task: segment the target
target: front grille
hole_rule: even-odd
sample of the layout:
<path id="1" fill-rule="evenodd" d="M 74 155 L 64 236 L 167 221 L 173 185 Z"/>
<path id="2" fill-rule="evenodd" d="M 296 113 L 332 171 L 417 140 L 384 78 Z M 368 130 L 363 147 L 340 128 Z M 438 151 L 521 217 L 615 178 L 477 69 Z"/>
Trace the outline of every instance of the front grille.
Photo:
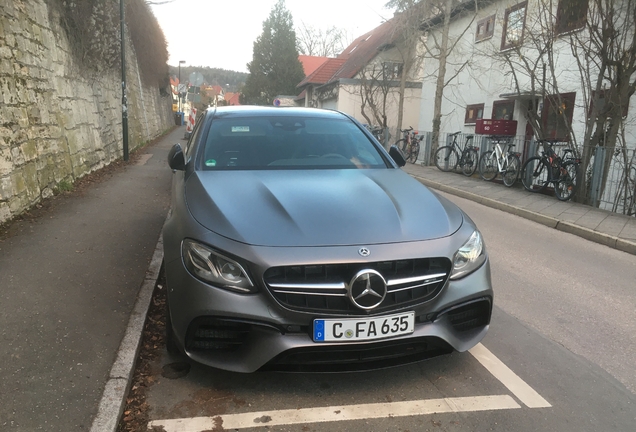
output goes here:
<path id="1" fill-rule="evenodd" d="M 453 352 L 453 348 L 440 339 L 432 337 L 422 337 L 395 341 L 377 342 L 370 344 L 356 344 L 309 347 L 292 349 L 283 353 L 264 366 L 260 370 L 295 372 L 341 372 L 370 370 L 406 364 L 420 361 Z"/>
<path id="2" fill-rule="evenodd" d="M 189 327 L 186 336 L 186 350 L 191 351 L 205 351 L 210 350 L 230 352 L 238 350 L 243 344 L 252 326 L 246 323 L 210 317 L 202 317 L 193 321 Z"/>
<path id="3" fill-rule="evenodd" d="M 268 269 L 265 273 L 264 280 L 269 291 L 280 304 L 292 310 L 320 313 L 356 315 L 365 315 L 369 312 L 360 309 L 353 304 L 347 295 L 349 282 L 361 270 L 366 269 L 378 271 L 387 282 L 387 294 L 383 302 L 371 311 L 375 313 L 402 307 L 413 306 L 427 301 L 435 297 L 445 284 L 449 274 L 451 264 L 448 258 L 427 258 L 369 263 L 334 264 L 278 267 Z"/>

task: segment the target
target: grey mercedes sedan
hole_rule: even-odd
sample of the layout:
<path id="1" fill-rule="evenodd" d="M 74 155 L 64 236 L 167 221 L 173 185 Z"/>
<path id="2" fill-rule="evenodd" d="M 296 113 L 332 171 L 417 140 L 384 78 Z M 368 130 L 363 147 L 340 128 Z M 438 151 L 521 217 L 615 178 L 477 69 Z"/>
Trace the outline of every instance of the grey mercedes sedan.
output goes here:
<path id="1" fill-rule="evenodd" d="M 343 371 L 372 369 L 414 362 L 456 350 L 465 351 L 479 342 L 488 330 L 493 302 L 489 262 L 482 236 L 470 218 L 451 202 L 437 195 L 399 168 L 405 164 L 402 152 L 393 146 L 388 153 L 358 121 L 337 111 L 300 108 L 228 107 L 207 110 L 201 115 L 185 148 L 176 143 L 169 153 L 169 166 L 173 171 L 172 208 L 163 232 L 165 268 L 168 289 L 167 347 L 170 352 L 182 352 L 195 361 L 218 368 L 242 372 L 262 370 L 307 371 Z"/>

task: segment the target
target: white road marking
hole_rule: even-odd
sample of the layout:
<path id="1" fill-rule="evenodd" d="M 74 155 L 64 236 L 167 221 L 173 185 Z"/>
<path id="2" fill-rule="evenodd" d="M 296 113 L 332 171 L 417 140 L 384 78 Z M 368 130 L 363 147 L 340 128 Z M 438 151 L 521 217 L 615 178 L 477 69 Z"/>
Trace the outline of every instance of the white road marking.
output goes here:
<path id="1" fill-rule="evenodd" d="M 501 382 L 521 401 L 530 408 L 539 408 L 550 407 L 552 406 L 531 387 L 510 369 L 484 346 L 480 343 L 468 351 L 491 373 L 491 374 Z"/>
<path id="2" fill-rule="evenodd" d="M 468 412 L 522 408 L 510 395 L 494 395 L 488 396 L 466 397 L 420 400 L 402 402 L 355 405 L 279 410 L 226 415 L 211 417 L 201 417 L 151 421 L 148 425 L 148 429 L 155 427 L 163 427 L 164 432 L 199 432 L 220 429 L 226 430 L 250 428 L 261 426 L 270 426 L 330 422 L 348 420 L 357 420 L 422 415 L 438 413 Z"/>
<path id="3" fill-rule="evenodd" d="M 202 432 L 218 428 L 227 429 L 242 429 L 255 427 L 329 422 L 423 415 L 438 413 L 485 411 L 522 408 L 510 395 L 483 396 L 434 399 L 400 402 L 309 408 L 253 412 L 210 417 L 200 417 L 176 419 L 155 420 L 148 423 L 148 429 L 159 427 L 166 432 Z M 484 346 L 480 342 L 469 351 L 487 370 L 505 386 L 523 403 L 530 408 L 552 407 L 549 403 Z"/>

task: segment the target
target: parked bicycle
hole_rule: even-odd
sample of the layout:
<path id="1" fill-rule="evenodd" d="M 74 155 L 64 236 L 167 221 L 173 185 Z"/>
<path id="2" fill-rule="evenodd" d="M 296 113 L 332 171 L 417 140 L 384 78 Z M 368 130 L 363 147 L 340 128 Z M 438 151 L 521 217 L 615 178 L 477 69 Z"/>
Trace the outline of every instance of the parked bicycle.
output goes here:
<path id="1" fill-rule="evenodd" d="M 446 172 L 455 170 L 459 165 L 463 174 L 470 177 L 474 174 L 477 169 L 479 158 L 478 147 L 474 147 L 470 145 L 474 135 L 467 135 L 463 150 L 457 142 L 457 136 L 461 133 L 459 131 L 450 135 L 453 139 L 451 145 L 444 146 L 437 149 L 434 156 L 435 164 L 439 170 Z"/>
<path id="2" fill-rule="evenodd" d="M 518 154 L 511 150 L 515 145 L 508 136 L 490 136 L 491 140 L 495 143 L 494 150 L 487 151 L 482 154 L 479 161 L 479 172 L 482 179 L 489 181 L 493 180 L 499 174 L 501 175 L 504 185 L 511 187 L 516 181 L 521 170 L 521 162 Z M 506 149 L 504 152 L 504 145 Z"/>
<path id="3" fill-rule="evenodd" d="M 409 127 L 410 128 L 401 130 L 403 138 L 399 140 L 394 144 L 404 153 L 406 161 L 412 163 L 416 162 L 419 154 L 420 148 L 420 141 L 422 140 L 423 136 L 418 137 L 418 132 Z"/>
<path id="4" fill-rule="evenodd" d="M 369 126 L 371 125 L 364 124 L 365 128 L 367 128 L 376 139 L 381 143 L 383 143 L 384 137 L 384 128 L 380 126 Z"/>
<path id="5" fill-rule="evenodd" d="M 538 144 L 544 146 L 540 156 L 534 156 L 528 159 L 524 164 L 521 171 L 521 177 L 522 183 L 525 189 L 531 192 L 541 192 L 545 190 L 551 182 L 554 184 L 554 192 L 557 199 L 565 202 L 574 196 L 578 172 L 580 163 L 580 159 L 570 155 L 573 151 L 570 149 L 565 149 L 563 153 L 563 157 L 559 157 L 554 148 L 555 140 L 538 140 Z"/>

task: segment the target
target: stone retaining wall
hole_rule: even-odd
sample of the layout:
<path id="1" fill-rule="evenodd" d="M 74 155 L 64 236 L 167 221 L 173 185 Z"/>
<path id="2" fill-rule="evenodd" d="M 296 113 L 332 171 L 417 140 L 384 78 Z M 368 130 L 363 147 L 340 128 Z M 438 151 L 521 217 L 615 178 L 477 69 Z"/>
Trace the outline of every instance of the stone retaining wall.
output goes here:
<path id="1" fill-rule="evenodd" d="M 0 0 L 0 223 L 20 214 L 42 199 L 52 196 L 58 187 L 72 184 L 76 179 L 102 167 L 123 156 L 123 145 L 121 121 L 121 72 L 113 70 L 97 74 L 77 63 L 70 51 L 70 45 L 54 14 L 43 0 Z M 165 131 L 173 125 L 170 96 L 162 97 L 158 88 L 152 88 L 142 85 L 132 44 L 128 40 L 126 53 L 129 120 L 129 146 L 131 150 Z"/>

